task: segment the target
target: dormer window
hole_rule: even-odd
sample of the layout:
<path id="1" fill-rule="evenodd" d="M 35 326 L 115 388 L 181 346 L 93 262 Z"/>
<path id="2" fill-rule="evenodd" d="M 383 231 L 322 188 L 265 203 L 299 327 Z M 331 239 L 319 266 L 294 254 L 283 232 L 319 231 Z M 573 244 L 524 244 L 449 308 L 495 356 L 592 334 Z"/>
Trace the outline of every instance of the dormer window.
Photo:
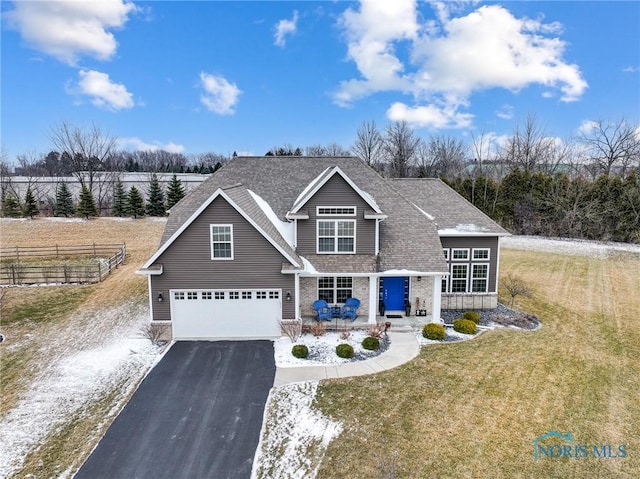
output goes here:
<path id="1" fill-rule="evenodd" d="M 356 220 L 317 220 L 317 254 L 351 254 L 355 253 L 355 236 Z"/>

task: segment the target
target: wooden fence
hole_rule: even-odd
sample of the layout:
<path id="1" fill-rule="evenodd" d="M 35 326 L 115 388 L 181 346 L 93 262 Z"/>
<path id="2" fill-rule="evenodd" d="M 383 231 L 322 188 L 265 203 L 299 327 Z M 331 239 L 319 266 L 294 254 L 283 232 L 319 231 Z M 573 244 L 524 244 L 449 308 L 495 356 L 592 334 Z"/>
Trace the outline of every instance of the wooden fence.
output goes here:
<path id="1" fill-rule="evenodd" d="M 114 270 L 124 261 L 126 254 L 126 244 L 97 244 L 88 245 L 62 245 L 31 247 L 17 246 L 0 248 L 0 284 L 17 285 L 52 283 L 59 284 L 78 283 L 83 284 L 100 282 Z M 89 264 L 69 264 L 69 258 L 87 257 L 91 259 Z M 38 264 L 39 261 L 45 261 L 49 264 Z"/>

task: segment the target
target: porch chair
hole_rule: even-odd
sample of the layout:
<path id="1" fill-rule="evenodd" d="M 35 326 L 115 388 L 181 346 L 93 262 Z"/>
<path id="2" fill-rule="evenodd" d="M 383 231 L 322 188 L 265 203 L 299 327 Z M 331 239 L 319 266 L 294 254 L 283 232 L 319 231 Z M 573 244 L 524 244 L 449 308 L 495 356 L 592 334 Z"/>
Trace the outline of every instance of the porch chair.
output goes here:
<path id="1" fill-rule="evenodd" d="M 357 316 L 357 311 L 361 303 L 359 299 L 355 298 L 348 298 L 345 303 L 341 310 L 342 319 L 351 319 L 352 322 L 356 320 Z"/>
<path id="2" fill-rule="evenodd" d="M 316 300 L 313 304 L 313 308 L 317 314 L 315 319 L 319 322 L 323 320 L 328 321 L 332 321 L 332 313 L 331 309 L 328 304 L 325 300 Z"/>

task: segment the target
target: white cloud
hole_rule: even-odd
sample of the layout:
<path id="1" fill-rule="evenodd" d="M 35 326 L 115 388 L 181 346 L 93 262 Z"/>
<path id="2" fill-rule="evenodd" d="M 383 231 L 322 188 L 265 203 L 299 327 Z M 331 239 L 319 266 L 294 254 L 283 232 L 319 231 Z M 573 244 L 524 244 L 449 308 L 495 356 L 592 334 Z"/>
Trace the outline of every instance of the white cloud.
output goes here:
<path id="1" fill-rule="evenodd" d="M 362 1 L 358 12 L 348 8 L 343 14 L 340 22 L 345 31 L 348 44 L 348 58 L 355 62 L 363 78 L 343 81 L 333 98 L 340 106 L 347 106 L 357 99 L 377 91 L 390 90 L 408 91 L 412 85 L 403 76 L 404 66 L 395 53 L 393 41 L 413 39 L 417 36 L 416 3 L 412 0 L 398 0 L 393 2 L 371 1 Z"/>
<path id="2" fill-rule="evenodd" d="M 137 137 L 118 138 L 118 147 L 125 150 L 140 151 L 157 151 L 161 150 L 173 153 L 184 153 L 184 146 L 182 145 L 171 142 L 165 144 L 155 141 L 151 143 L 147 143 Z"/>
<path id="3" fill-rule="evenodd" d="M 412 107 L 400 102 L 395 102 L 387 111 L 387 117 L 392 121 L 406 121 L 413 126 L 418 127 L 430 127 L 438 129 L 447 128 L 468 128 L 472 126 L 473 114 L 459 112 L 456 107 L 445 106 L 441 107 L 431 104 L 424 106 L 416 106 Z"/>
<path id="4" fill-rule="evenodd" d="M 347 38 L 348 58 L 355 62 L 362 77 L 343 81 L 334 94 L 334 102 L 346 107 L 359 98 L 381 91 L 394 91 L 413 94 L 415 106 L 396 104 L 387 113 L 414 119 L 416 123 L 439 127 L 443 125 L 467 125 L 471 117 L 458 111 L 469 106 L 469 100 L 473 93 L 488 89 L 499 88 L 517 91 L 535 84 L 546 87 L 543 97 L 559 92 L 561 101 L 570 102 L 580 98 L 588 86 L 577 65 L 568 63 L 563 58 L 566 45 L 558 36 L 562 30 L 562 25 L 556 22 L 544 24 L 540 19 L 517 18 L 506 9 L 498 5 L 482 6 L 465 15 L 460 13 L 460 5 L 442 2 L 431 2 L 437 18 L 420 23 L 415 0 L 404 0 L 397 2 L 374 2 L 362 1 L 358 11 L 348 8 L 339 20 Z M 410 54 L 409 60 L 402 60 L 396 50 L 406 46 Z"/>
<path id="5" fill-rule="evenodd" d="M 513 119 L 514 115 L 514 108 L 513 106 L 508 104 L 504 104 L 495 112 L 498 117 L 502 119 L 508 120 Z"/>
<path id="6" fill-rule="evenodd" d="M 598 122 L 591 120 L 585 120 L 579 125 L 578 130 L 578 132 L 582 134 L 588 135 L 589 134 L 593 131 L 598 128 Z"/>
<path id="7" fill-rule="evenodd" d="M 117 43 L 113 34 L 107 30 L 121 28 L 126 23 L 129 14 L 138 10 L 134 4 L 125 0 L 75 1 L 20 1 L 14 2 L 14 10 L 3 12 L 10 28 L 18 30 L 26 44 L 69 65 L 75 65 L 79 56 L 86 55 L 101 60 L 109 60 L 116 53 Z"/>
<path id="8" fill-rule="evenodd" d="M 275 29 L 275 37 L 274 44 L 280 47 L 284 47 L 286 43 L 286 36 L 295 34 L 297 27 L 297 22 L 299 17 L 298 12 L 294 10 L 293 14 L 293 18 L 290 20 L 285 19 L 281 20 L 276 24 Z"/>
<path id="9" fill-rule="evenodd" d="M 631 65 L 622 69 L 623 72 L 627 73 L 631 73 L 640 72 L 640 66 L 631 66 Z"/>
<path id="10" fill-rule="evenodd" d="M 99 107 L 109 110 L 118 110 L 130 108 L 134 106 L 133 95 L 127 91 L 126 87 L 122 84 L 115 83 L 111 81 L 108 74 L 92 70 L 80 70 L 78 83 L 67 88 L 68 93 L 77 95 L 88 96 L 93 104 Z"/>
<path id="11" fill-rule="evenodd" d="M 200 85 L 204 91 L 201 95 L 200 99 L 203 104 L 208 110 L 221 115 L 231 115 L 235 113 L 234 109 L 242 92 L 237 85 L 226 80 L 223 76 L 201 72 L 200 75 Z"/>

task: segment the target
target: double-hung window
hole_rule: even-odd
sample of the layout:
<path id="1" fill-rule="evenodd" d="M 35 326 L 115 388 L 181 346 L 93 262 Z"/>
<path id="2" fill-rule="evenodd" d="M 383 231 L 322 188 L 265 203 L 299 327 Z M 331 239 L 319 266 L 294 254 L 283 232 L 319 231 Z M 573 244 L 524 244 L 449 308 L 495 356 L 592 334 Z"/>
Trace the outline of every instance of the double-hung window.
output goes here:
<path id="1" fill-rule="evenodd" d="M 480 293 L 487 292 L 488 282 L 488 276 L 489 264 L 472 264 L 472 292 L 476 293 Z"/>
<path id="2" fill-rule="evenodd" d="M 233 225 L 227 224 L 210 224 L 211 250 L 211 260 L 233 260 Z"/>
<path id="3" fill-rule="evenodd" d="M 452 264 L 451 283 L 451 293 L 463 293 L 467 291 L 467 282 L 468 264 Z"/>
<path id="4" fill-rule="evenodd" d="M 353 296 L 353 279 L 350 277 L 320 277 L 318 280 L 318 299 L 321 299 L 333 304 L 346 302 L 347 299 Z"/>
<path id="5" fill-rule="evenodd" d="M 355 253 L 355 220 L 317 220 L 317 252 L 320 254 L 325 253 L 335 253 L 346 254 Z"/>

